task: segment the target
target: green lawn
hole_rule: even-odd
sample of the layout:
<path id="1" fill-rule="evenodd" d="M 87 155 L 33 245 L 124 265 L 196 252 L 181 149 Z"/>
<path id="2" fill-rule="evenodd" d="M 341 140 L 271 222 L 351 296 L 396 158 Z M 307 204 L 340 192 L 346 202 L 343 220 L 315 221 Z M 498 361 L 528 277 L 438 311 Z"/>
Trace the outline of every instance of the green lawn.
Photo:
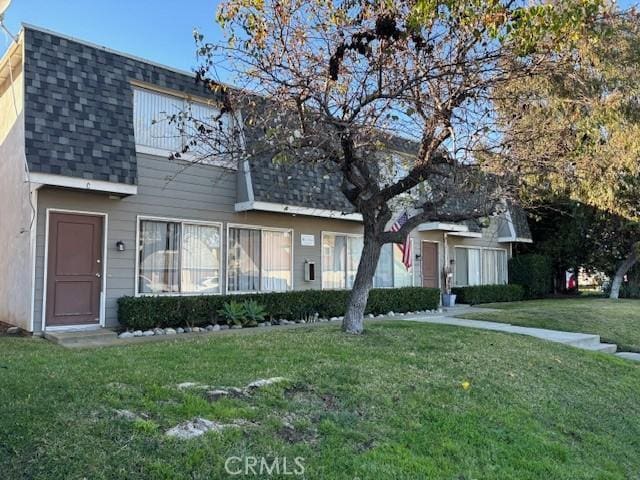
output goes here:
<path id="1" fill-rule="evenodd" d="M 37 339 L 0 337 L 0 479 L 227 479 L 223 465 L 228 456 L 304 457 L 307 479 L 554 479 L 637 479 L 640 469 L 640 366 L 613 356 L 583 351 L 520 336 L 460 328 L 397 321 L 371 324 L 363 337 L 348 337 L 332 326 L 86 350 L 67 350 Z M 220 386 L 242 386 L 254 379 L 285 375 L 291 382 L 269 387 L 246 400 L 226 399 L 210 404 L 198 390 L 177 390 L 176 383 L 197 382 Z M 163 432 L 177 423 L 198 416 L 223 421 L 246 419 L 253 425 L 184 441 L 168 439 Z M 114 416 L 114 408 L 149 415 L 147 420 L 130 421 Z M 300 478 L 267 475 L 235 478 Z"/>
<path id="2" fill-rule="evenodd" d="M 555 299 L 481 305 L 499 309 L 499 312 L 487 312 L 468 314 L 463 317 L 474 319 L 509 323 L 522 326 L 545 328 L 566 331 L 599 334 L 603 342 L 618 344 L 619 350 L 640 352 L 640 300 L 613 300 L 591 297 L 575 299 Z"/>

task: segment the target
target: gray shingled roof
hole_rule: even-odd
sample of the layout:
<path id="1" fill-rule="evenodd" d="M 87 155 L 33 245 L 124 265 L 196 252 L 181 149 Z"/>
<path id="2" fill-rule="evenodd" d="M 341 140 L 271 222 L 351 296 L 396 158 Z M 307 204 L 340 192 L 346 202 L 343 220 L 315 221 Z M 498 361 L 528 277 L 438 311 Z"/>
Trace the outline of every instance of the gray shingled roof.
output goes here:
<path id="1" fill-rule="evenodd" d="M 133 91 L 129 80 L 136 80 L 199 96 L 211 95 L 204 86 L 196 84 L 193 77 L 82 43 L 25 25 L 24 31 L 25 53 L 25 109 L 26 155 L 31 171 L 128 184 L 135 184 L 137 180 L 137 167 L 133 123 Z"/>
<path id="2" fill-rule="evenodd" d="M 258 201 L 313 208 L 319 208 L 349 213 L 353 212 L 354 208 L 347 200 L 341 190 L 341 175 L 329 169 L 331 165 L 321 164 L 274 163 L 270 158 L 254 158 L 249 161 L 250 165 L 254 199 Z"/>
<path id="3" fill-rule="evenodd" d="M 516 238 L 528 239 L 532 239 L 530 228 L 528 222 L 527 214 L 523 208 L 509 200 L 508 205 L 510 211 Z"/>

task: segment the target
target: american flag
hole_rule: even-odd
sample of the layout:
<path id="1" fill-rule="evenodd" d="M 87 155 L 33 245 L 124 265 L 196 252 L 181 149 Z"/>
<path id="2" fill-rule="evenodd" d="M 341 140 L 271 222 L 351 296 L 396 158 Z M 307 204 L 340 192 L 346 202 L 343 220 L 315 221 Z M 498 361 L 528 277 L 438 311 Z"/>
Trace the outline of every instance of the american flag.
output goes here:
<path id="1" fill-rule="evenodd" d="M 402 261 L 408 271 L 412 265 L 412 256 L 411 241 L 408 235 L 403 244 L 396 244 L 402 253 Z M 401 216 L 397 218 L 391 228 L 391 232 L 396 232 L 400 230 L 404 224 L 408 221 L 408 216 L 406 210 Z"/>

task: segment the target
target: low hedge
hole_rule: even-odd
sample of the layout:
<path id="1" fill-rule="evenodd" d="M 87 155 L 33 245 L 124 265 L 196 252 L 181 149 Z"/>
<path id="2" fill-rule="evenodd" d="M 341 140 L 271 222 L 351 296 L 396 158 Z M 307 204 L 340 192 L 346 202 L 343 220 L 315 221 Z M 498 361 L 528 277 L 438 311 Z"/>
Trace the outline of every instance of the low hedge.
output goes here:
<path id="1" fill-rule="evenodd" d="M 524 299 L 524 288 L 520 285 L 511 284 L 507 285 L 488 285 L 461 287 L 452 288 L 452 293 L 457 294 L 456 302 L 461 303 L 475 305 L 473 304 L 519 301 Z"/>
<path id="2" fill-rule="evenodd" d="M 236 301 L 254 300 L 264 307 L 269 317 L 274 318 L 298 319 L 318 313 L 322 317 L 342 316 L 345 312 L 349 291 L 343 290 L 305 290 L 289 292 L 275 293 L 231 295 L 122 297 L 118 301 L 118 316 L 120 324 L 131 329 L 147 329 L 155 327 L 175 327 L 188 325 L 197 326 L 222 321 L 218 313 L 225 302 Z M 415 287 L 405 287 L 394 289 L 371 289 L 365 314 L 383 314 L 391 311 L 400 312 L 435 309 L 439 306 L 440 293 L 438 289 Z"/>
<path id="3" fill-rule="evenodd" d="M 552 262 L 550 258 L 546 256 L 537 254 L 524 254 L 515 256 L 509 260 L 509 282 L 515 284 L 524 286 L 524 293 L 526 298 L 541 298 L 553 293 L 553 271 Z"/>

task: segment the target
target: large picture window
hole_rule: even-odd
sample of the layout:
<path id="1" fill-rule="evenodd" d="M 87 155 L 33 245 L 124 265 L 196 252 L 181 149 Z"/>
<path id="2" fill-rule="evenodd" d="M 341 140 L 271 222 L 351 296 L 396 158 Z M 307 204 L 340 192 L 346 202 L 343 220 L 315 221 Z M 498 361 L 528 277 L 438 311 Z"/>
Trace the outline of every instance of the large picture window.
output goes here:
<path id="1" fill-rule="evenodd" d="M 230 227 L 228 243 L 228 266 L 227 270 L 228 292 L 285 291 L 292 288 L 292 231 Z"/>
<path id="2" fill-rule="evenodd" d="M 138 293 L 159 294 L 200 293 L 221 293 L 220 277 L 220 241 L 221 229 L 219 225 L 159 220 L 141 220 L 139 234 L 139 263 L 137 283 Z"/>
<path id="3" fill-rule="evenodd" d="M 484 248 L 471 248 L 455 247 L 455 286 L 462 286 L 505 284 L 507 283 L 507 252 L 504 250 Z"/>
<path id="4" fill-rule="evenodd" d="M 363 247 L 363 236 L 359 235 L 330 233 L 324 232 L 322 238 L 322 289 L 348 289 L 353 287 Z M 381 249 L 381 253 L 374 278 L 374 288 L 389 288 L 413 285 L 413 268 L 407 269 L 402 261 L 402 253 L 396 244 L 384 244 Z"/>

